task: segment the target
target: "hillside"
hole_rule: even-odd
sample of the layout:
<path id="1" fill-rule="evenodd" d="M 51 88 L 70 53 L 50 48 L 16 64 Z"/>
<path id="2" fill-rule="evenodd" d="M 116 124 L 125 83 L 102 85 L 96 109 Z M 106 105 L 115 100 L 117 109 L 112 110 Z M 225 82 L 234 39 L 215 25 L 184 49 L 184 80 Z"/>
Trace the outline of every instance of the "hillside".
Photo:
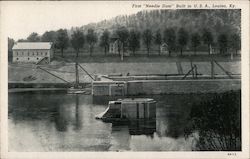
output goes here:
<path id="1" fill-rule="evenodd" d="M 240 10 L 223 10 L 218 10 L 161 10 L 141 11 L 135 14 L 129 15 L 124 15 L 118 16 L 109 20 L 105 20 L 97 23 L 92 23 L 80 27 L 85 33 L 89 28 L 93 28 L 100 35 L 105 28 L 112 32 L 120 26 L 124 26 L 130 29 L 144 30 L 150 28 L 153 32 L 159 29 L 162 31 L 166 28 L 171 27 L 175 28 L 176 30 L 181 27 L 183 27 L 190 32 L 199 32 L 206 28 L 210 29 L 216 37 L 220 33 L 224 32 L 235 33 L 240 33 L 241 28 L 240 23 L 241 25 L 241 15 Z M 74 26 L 69 31 L 70 35 L 74 29 Z"/>

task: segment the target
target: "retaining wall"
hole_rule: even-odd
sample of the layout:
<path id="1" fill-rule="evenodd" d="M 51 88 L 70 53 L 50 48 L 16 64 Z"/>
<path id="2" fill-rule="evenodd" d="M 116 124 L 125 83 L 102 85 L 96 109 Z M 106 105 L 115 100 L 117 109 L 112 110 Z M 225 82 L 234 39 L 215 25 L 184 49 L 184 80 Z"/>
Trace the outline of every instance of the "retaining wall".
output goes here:
<path id="1" fill-rule="evenodd" d="M 241 80 L 239 79 L 207 79 L 205 80 L 155 80 L 133 81 L 129 81 L 127 84 L 127 94 L 130 95 L 152 94 L 161 94 L 180 93 L 216 93 L 228 91 L 233 90 L 237 90 L 241 89 Z"/>

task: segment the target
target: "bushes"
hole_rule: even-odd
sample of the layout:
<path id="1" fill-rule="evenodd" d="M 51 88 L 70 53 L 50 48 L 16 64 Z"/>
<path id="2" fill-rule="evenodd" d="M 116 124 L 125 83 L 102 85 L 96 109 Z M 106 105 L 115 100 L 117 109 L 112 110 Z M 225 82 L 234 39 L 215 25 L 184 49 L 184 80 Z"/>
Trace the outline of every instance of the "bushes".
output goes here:
<path id="1" fill-rule="evenodd" d="M 193 106 L 190 114 L 191 122 L 190 126 L 187 129 L 194 131 L 197 130 L 199 133 L 199 140 L 197 146 L 198 150 L 221 150 L 219 151 L 228 150 L 230 151 L 235 150 L 241 150 L 241 95 L 240 91 L 231 91 L 222 94 L 218 94 L 210 101 L 205 101 Z"/>

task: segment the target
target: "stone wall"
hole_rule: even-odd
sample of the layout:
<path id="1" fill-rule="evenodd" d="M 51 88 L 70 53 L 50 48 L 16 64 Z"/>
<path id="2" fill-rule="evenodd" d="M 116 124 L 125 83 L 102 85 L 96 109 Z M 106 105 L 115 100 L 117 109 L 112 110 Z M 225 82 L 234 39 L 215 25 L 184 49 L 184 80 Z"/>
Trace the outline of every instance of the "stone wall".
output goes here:
<path id="1" fill-rule="evenodd" d="M 120 85 L 119 86 L 118 81 L 106 82 L 100 82 L 102 81 L 94 82 L 92 84 L 92 94 L 96 96 L 100 96 L 105 95 L 109 96 L 122 95 L 147 95 L 168 94 L 173 93 L 177 94 L 188 93 L 216 93 L 228 91 L 233 90 L 240 90 L 241 88 L 241 80 L 239 79 L 209 79 L 203 80 L 205 79 L 201 80 L 144 80 L 132 81 L 124 82 L 124 85 Z M 114 90 L 119 90 L 118 92 Z"/>
<path id="2" fill-rule="evenodd" d="M 133 81 L 129 81 L 127 84 L 127 94 L 130 95 L 152 94 L 161 94 L 180 93 L 206 93 L 223 92 L 231 90 L 237 90 L 241 89 L 241 80 L 239 79 L 218 79 L 210 80 L 212 79 L 208 80 L 155 80 Z"/>

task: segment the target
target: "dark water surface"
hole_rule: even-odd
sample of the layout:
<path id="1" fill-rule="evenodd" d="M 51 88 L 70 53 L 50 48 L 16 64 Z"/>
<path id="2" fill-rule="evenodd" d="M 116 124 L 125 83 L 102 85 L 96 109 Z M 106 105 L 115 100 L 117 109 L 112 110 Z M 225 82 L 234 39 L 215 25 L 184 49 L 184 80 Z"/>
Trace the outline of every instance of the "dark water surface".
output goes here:
<path id="1" fill-rule="evenodd" d="M 95 115 L 104 111 L 107 107 L 108 101 L 114 99 L 118 99 L 119 97 L 112 98 L 108 97 L 93 97 L 90 95 L 77 95 L 58 93 L 9 93 L 9 118 L 8 122 L 9 136 L 9 151 L 182 151 L 190 151 L 195 149 L 198 133 L 192 131 L 190 136 L 185 136 L 185 127 L 189 122 L 189 117 L 192 105 L 201 102 L 204 98 L 209 99 L 213 97 L 213 94 L 209 94 L 169 95 L 147 96 L 157 101 L 156 116 L 155 120 L 148 122 L 134 122 L 129 124 L 115 123 L 106 123 L 100 120 L 95 120 Z"/>

